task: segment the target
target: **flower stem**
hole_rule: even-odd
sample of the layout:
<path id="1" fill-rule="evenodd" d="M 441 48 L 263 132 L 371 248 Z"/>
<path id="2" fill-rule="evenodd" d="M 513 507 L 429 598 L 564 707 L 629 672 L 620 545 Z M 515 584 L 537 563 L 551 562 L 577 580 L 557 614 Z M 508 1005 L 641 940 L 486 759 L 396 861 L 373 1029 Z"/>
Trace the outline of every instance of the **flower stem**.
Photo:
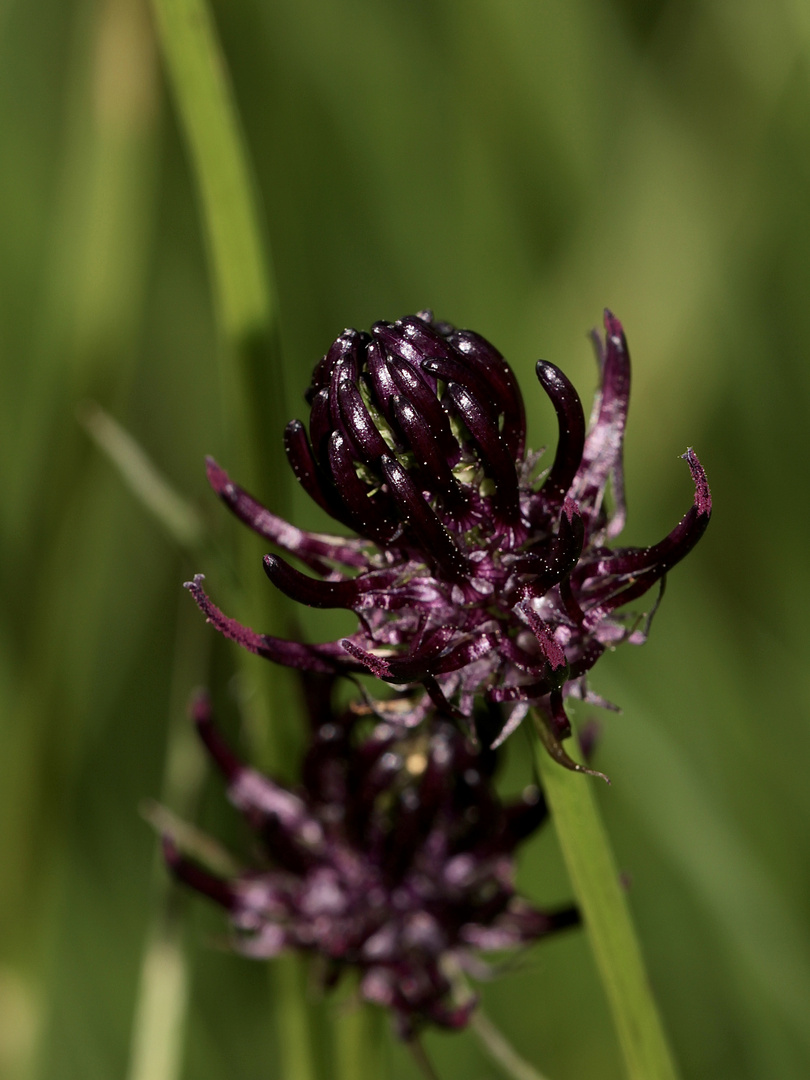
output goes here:
<path id="1" fill-rule="evenodd" d="M 281 443 L 273 438 L 284 420 L 283 375 L 277 333 L 277 302 L 264 249 L 258 204 L 225 62 L 207 0 L 152 0 L 156 27 L 198 190 L 221 338 L 221 393 L 229 441 L 229 464 L 257 494 L 270 496 L 275 512 L 286 513 L 287 471 L 282 465 Z M 282 774 L 292 755 L 285 754 L 285 743 L 295 739 L 295 703 L 289 675 L 261 672 L 247 658 L 243 665 L 254 735 L 260 737 L 262 766 Z M 282 959 L 273 969 L 283 1076 L 293 1080 L 312 1080 L 317 1075 L 311 1049 L 310 1020 L 297 961 Z M 266 611 L 248 611 L 249 621 L 273 633 L 282 631 L 283 617 L 278 602 Z M 267 493 L 261 490 L 259 476 L 271 478 L 273 488 Z M 244 542 L 242 549 L 243 562 L 255 554 Z"/>
<path id="2" fill-rule="evenodd" d="M 416 1063 L 426 1080 L 441 1080 L 436 1070 L 427 1054 L 421 1041 L 417 1035 L 408 1040 L 406 1044 L 412 1055 Z"/>
<path id="3" fill-rule="evenodd" d="M 641 952 L 606 831 L 594 798 L 590 779 L 556 764 L 537 739 L 534 746 L 537 767 L 552 814 L 565 861 L 582 915 L 615 1024 L 628 1076 L 632 1080 L 677 1080 L 677 1072 L 648 979 Z M 533 720 L 539 731 L 544 720 L 533 711 Z"/>
<path id="4" fill-rule="evenodd" d="M 383 1058 L 384 1017 L 381 1010 L 356 1000 L 338 1013 L 335 1023 L 336 1076 L 341 1080 L 380 1080 L 386 1074 Z"/>
<path id="5" fill-rule="evenodd" d="M 310 1020 L 305 1000 L 305 985 L 307 974 L 302 958 L 292 954 L 283 954 L 274 960 L 269 969 L 272 989 L 279 1002 L 276 1021 L 282 1048 L 282 1069 L 280 1074 L 283 1080 L 316 1080 L 317 1075 L 315 1063 L 311 1048 Z"/>
<path id="6" fill-rule="evenodd" d="M 470 1019 L 470 1026 L 493 1061 L 499 1065 L 505 1074 L 516 1080 L 547 1080 L 542 1074 L 518 1054 L 504 1036 L 480 1008 L 476 1008 Z"/>
<path id="7" fill-rule="evenodd" d="M 137 1002 L 134 1015 L 127 1080 L 178 1080 L 183 1071 L 183 1054 L 188 1012 L 190 977 L 188 960 L 183 947 L 182 927 L 174 893 L 170 885 L 158 843 L 155 853 L 155 900 L 142 958 Z M 192 817 L 195 813 L 204 777 L 204 768 L 187 715 L 188 685 L 204 678 L 208 662 L 208 636 L 192 610 L 178 597 L 176 637 L 169 704 L 169 719 L 161 798 L 176 808 L 179 815 Z"/>
<path id="8" fill-rule="evenodd" d="M 176 923 L 157 929 L 147 944 L 142 958 L 138 999 L 134 1021 L 130 1059 L 127 1076 L 129 1080 L 176 1080 L 182 1073 L 182 1047 L 185 1031 L 188 1000 L 188 975 L 186 959 L 182 949 L 180 929 Z M 157 919 L 167 922 L 162 910 Z"/>

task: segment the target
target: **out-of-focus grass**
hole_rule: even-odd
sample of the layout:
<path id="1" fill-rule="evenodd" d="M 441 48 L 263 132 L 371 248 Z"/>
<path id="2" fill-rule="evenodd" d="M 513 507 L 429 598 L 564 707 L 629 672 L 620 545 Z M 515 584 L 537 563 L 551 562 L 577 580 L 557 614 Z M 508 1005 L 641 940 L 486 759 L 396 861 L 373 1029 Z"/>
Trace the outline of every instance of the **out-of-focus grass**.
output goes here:
<path id="1" fill-rule="evenodd" d="M 806 413 L 810 399 L 810 202 L 810 36 L 800 5 L 709 2 L 415 3 L 354 0 L 308 5 L 232 2 L 215 7 L 255 165 L 278 278 L 290 415 L 301 415 L 308 371 L 338 330 L 432 305 L 442 317 L 479 329 L 503 349 L 523 381 L 534 445 L 554 439 L 552 417 L 531 372 L 539 354 L 564 366 L 587 396 L 594 376 L 585 333 L 607 303 L 625 322 L 636 367 L 627 454 L 630 543 L 658 539 L 687 507 L 691 491 L 679 453 L 694 444 L 710 472 L 717 512 L 703 544 L 673 575 L 648 646 L 604 658 L 592 682 L 626 710 L 606 717 L 599 762 L 615 782 L 600 795 L 631 891 L 655 986 L 686 1076 L 802 1080 L 810 1066 L 802 1006 L 808 979 L 808 701 Z M 0 451 L 2 455 L 0 683 L 0 1076 L 52 1080 L 125 1075 L 153 892 L 154 841 L 137 807 L 160 794 L 169 727 L 181 711 L 177 653 L 179 583 L 199 567 L 173 548 L 75 423 L 76 404 L 91 397 L 122 423 L 225 543 L 233 528 L 205 490 L 202 455 L 226 448 L 210 288 L 190 173 L 159 71 L 148 15 L 139 0 L 9 1 L 0 12 L 0 207 Z M 487 1008 L 523 1053 L 555 1079 L 620 1076 L 614 1039 L 584 940 L 574 936 L 535 950 L 522 968 L 483 990 Z M 213 1080 L 275 1074 L 266 973 L 219 950 L 223 924 L 201 904 L 186 905 L 190 1009 L 183 1076 Z M 213 641 L 183 665 L 188 683 L 206 677 L 228 723 L 236 725 L 233 652 Z M 540 900 L 563 900 L 568 889 L 551 834 L 534 843 L 521 863 L 524 887 Z M 494 1075 L 469 1035 L 428 1038 L 442 1078 Z M 200 819 L 222 836 L 240 837 L 213 784 L 201 794 Z M 413 1077 L 413 1065 L 398 1046 L 387 1047 L 395 1076 Z M 312 637 L 328 637 L 327 620 L 311 612 L 303 621 Z M 297 521 L 326 524 L 298 492 Z M 265 590 L 256 541 L 255 590 Z"/>

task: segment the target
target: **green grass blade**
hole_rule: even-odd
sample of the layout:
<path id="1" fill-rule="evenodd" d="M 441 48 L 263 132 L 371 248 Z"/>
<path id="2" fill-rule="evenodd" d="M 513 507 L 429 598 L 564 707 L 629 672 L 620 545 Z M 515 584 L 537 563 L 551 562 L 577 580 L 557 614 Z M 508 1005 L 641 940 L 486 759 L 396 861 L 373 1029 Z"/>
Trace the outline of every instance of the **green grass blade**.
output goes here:
<path id="1" fill-rule="evenodd" d="M 552 760 L 539 739 L 534 744 L 537 767 L 551 811 L 559 841 L 609 1003 L 630 1080 L 677 1080 L 677 1072 L 648 979 L 642 955 L 609 841 L 596 804 L 589 778 L 563 768 Z M 541 727 L 542 719 L 533 713 L 536 726 Z"/>
<path id="2" fill-rule="evenodd" d="M 130 1065 L 127 1080 L 176 1080 L 181 1074 L 183 1042 L 188 999 L 188 972 L 178 926 L 174 925 L 161 936 L 156 935 L 148 942 L 143 958 L 137 1008 L 135 1016 Z"/>
<path id="3" fill-rule="evenodd" d="M 273 993 L 279 997 L 279 1009 L 277 1022 L 284 1054 L 282 1077 L 286 1080 L 316 1080 L 317 1072 L 313 1051 L 311 1022 L 306 1008 L 301 1006 L 307 993 L 308 969 L 305 961 L 301 956 L 286 953 L 277 958 L 270 969 Z"/>
<path id="4" fill-rule="evenodd" d="M 98 447 L 112 463 L 136 498 L 154 517 L 178 545 L 195 555 L 205 546 L 205 525 L 193 505 L 182 497 L 169 483 L 156 467 L 140 445 L 117 421 L 94 402 L 85 402 L 78 411 L 79 421 Z"/>
<path id="5" fill-rule="evenodd" d="M 335 1080 L 378 1080 L 386 1075 L 385 1058 L 385 1017 L 382 1010 L 366 1003 L 357 994 L 353 999 L 344 1002 L 336 1018 L 335 1027 Z"/>
<path id="6" fill-rule="evenodd" d="M 142 957 L 137 1001 L 133 1021 L 127 1080 L 177 1080 L 182 1075 L 191 982 L 187 955 L 184 948 L 182 915 L 157 838 L 155 856 L 154 903 Z M 205 775 L 205 763 L 188 715 L 188 685 L 206 681 L 209 663 L 209 637 L 182 597 L 178 597 L 176 640 L 169 701 L 169 712 L 161 798 L 176 810 L 180 820 L 196 815 Z M 159 830 L 174 836 L 171 822 L 155 821 Z"/>
<path id="7" fill-rule="evenodd" d="M 277 306 L 263 247 L 258 208 L 236 108 L 210 10 L 204 0 L 153 0 L 157 30 L 198 187 L 216 303 L 223 337 L 222 389 L 226 426 L 231 442 L 229 467 L 239 471 L 241 481 L 262 495 L 269 494 L 274 511 L 285 513 L 287 469 L 281 463 L 280 437 L 284 417 L 282 368 L 277 341 Z M 269 669 L 244 655 L 241 665 L 253 691 L 246 696 L 251 733 L 260 745 L 261 765 L 281 775 L 290 770 L 287 734 L 294 742 L 295 704 L 289 673 Z M 296 958 L 283 958 L 271 971 L 277 998 L 277 1021 L 282 1050 L 282 1074 L 292 1080 L 311 1080 L 316 1076 L 311 1043 L 310 1020 Z M 283 632 L 283 621 L 278 601 L 268 610 L 252 599 L 245 614 L 254 625 L 261 619 L 269 632 Z M 247 574 L 256 570 L 253 550 L 244 539 L 240 564 Z M 273 485 L 259 485 L 259 476 L 270 477 Z"/>
<path id="8" fill-rule="evenodd" d="M 286 508 L 286 469 L 282 462 L 280 433 L 284 419 L 282 366 L 278 341 L 276 296 L 264 247 L 259 208 L 234 99 L 210 10 L 204 0 L 152 0 L 157 30 L 198 188 L 216 307 L 224 339 L 222 385 L 227 427 L 233 444 L 231 453 L 241 452 L 240 466 L 242 481 L 257 490 L 260 476 L 271 477 L 273 509 L 282 514 Z"/>
<path id="9" fill-rule="evenodd" d="M 159 35 L 199 188 L 219 312 L 226 334 L 232 339 L 262 331 L 275 317 L 268 271 L 262 248 L 257 207 L 232 95 L 208 6 L 201 0 L 153 0 Z"/>
<path id="10" fill-rule="evenodd" d="M 470 1020 L 470 1026 L 489 1056 L 500 1068 L 504 1075 L 516 1080 L 548 1080 L 536 1068 L 520 1056 L 504 1036 L 480 1008 L 474 1010 Z"/>

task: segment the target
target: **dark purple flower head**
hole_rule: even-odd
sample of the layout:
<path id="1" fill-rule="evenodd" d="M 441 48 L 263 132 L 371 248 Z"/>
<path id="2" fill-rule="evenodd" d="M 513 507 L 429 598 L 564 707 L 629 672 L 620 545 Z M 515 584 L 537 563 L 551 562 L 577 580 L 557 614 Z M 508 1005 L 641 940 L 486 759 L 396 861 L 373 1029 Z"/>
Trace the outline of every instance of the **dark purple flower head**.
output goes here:
<path id="1" fill-rule="evenodd" d="M 453 992 L 453 971 L 480 969 L 476 951 L 512 949 L 579 922 L 575 908 L 542 912 L 514 894 L 514 848 L 535 830 L 546 817 L 545 803 L 535 787 L 516 803 L 502 805 L 491 782 L 495 753 L 472 745 L 455 725 L 443 719 L 415 730 L 350 713 L 336 720 L 323 697 L 315 713 L 310 745 L 303 764 L 301 786 L 293 792 L 239 762 L 212 724 L 207 699 L 199 698 L 193 710 L 201 739 L 227 782 L 229 796 L 259 838 L 258 864 L 230 879 L 218 877 L 180 853 L 171 840 L 164 841 L 165 856 L 177 877 L 227 908 L 240 952 L 264 959 L 291 948 L 318 955 L 324 963 L 327 985 L 333 984 L 344 970 L 358 970 L 362 997 L 391 1009 L 405 1038 L 424 1020 L 451 1028 L 465 1025 L 474 1001 L 458 1002 Z"/>
<path id="2" fill-rule="evenodd" d="M 642 596 L 688 553 L 704 532 L 712 507 L 704 470 L 690 448 L 685 455 L 695 487 L 693 506 L 665 539 L 648 548 L 610 548 L 625 521 L 622 451 L 630 384 L 629 354 L 620 322 L 606 311 L 604 344 L 595 334 L 601 382 L 587 430 L 580 398 L 564 374 L 552 364 L 539 360 L 536 375 L 556 410 L 559 433 L 555 458 L 539 483 L 534 476 L 540 455 L 526 450 L 524 405 L 515 377 L 499 352 L 479 335 L 436 322 L 427 310 L 394 323 L 376 323 L 369 334 L 346 329 L 316 367 L 308 396 L 311 406 L 309 431 L 296 420 L 286 430 L 286 451 L 299 482 L 325 510 L 361 537 L 342 539 L 301 532 L 268 512 L 209 460 L 209 477 L 216 492 L 241 519 L 318 575 L 303 574 L 278 555 L 265 556 L 265 569 L 272 582 L 292 599 L 316 607 L 353 609 L 359 619 L 358 631 L 341 642 L 307 646 L 256 633 L 223 615 L 203 593 L 200 576 L 188 585 L 209 620 L 242 646 L 282 664 L 322 672 L 366 671 L 395 684 L 423 683 L 426 707 L 471 722 L 477 696 L 508 706 L 499 738 L 505 737 L 535 704 L 546 718 L 549 748 L 560 761 L 571 766 L 559 742 L 570 730 L 563 703 L 565 695 L 588 696 L 584 676 L 605 649 L 623 641 L 643 642 L 648 626 L 617 610 Z M 605 504 L 610 485 L 613 510 Z"/>

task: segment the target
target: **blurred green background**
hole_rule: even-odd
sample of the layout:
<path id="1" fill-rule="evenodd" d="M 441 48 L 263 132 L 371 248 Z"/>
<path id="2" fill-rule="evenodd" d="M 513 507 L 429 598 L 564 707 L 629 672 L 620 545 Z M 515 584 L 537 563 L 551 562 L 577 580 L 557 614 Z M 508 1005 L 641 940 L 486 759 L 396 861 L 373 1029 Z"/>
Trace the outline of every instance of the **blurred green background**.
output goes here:
<path id="1" fill-rule="evenodd" d="M 561 365 L 589 402 L 596 375 L 586 333 L 608 304 L 624 321 L 635 366 L 626 457 L 630 543 L 654 542 L 671 528 L 692 500 L 688 472 L 677 456 L 693 444 L 710 474 L 716 515 L 702 544 L 673 574 L 648 645 L 603 658 L 591 684 L 625 711 L 605 715 L 598 762 L 614 783 L 598 793 L 624 870 L 656 991 L 686 1078 L 800 1080 L 810 1075 L 810 863 L 808 859 L 808 411 L 810 388 L 810 8 L 796 0 L 550 0 L 314 0 L 221 0 L 214 9 L 249 144 L 275 269 L 286 370 L 267 415 L 305 416 L 302 395 L 312 366 L 340 330 L 431 306 L 440 318 L 477 329 L 501 348 L 523 382 L 533 446 L 554 442 L 553 414 L 532 374 L 538 356 Z M 204 453 L 232 465 L 209 276 L 194 184 L 143 0 L 5 0 L 0 6 L 0 444 L 3 486 L 0 514 L 0 1076 L 14 1080 L 146 1080 L 137 1060 L 145 984 L 188 995 L 178 1074 L 190 1080 L 278 1077 L 272 987 L 263 968 L 225 953 L 219 914 L 170 892 L 140 805 L 181 790 L 205 826 L 224 838 L 241 836 L 213 778 L 194 799 L 201 759 L 185 742 L 185 700 L 199 681 L 212 682 L 232 731 L 236 724 L 235 651 L 206 628 L 179 584 L 214 563 L 182 553 L 137 501 L 76 420 L 82 402 L 96 400 L 130 432 L 176 488 L 194 503 L 220 547 L 233 544 L 233 525 L 205 486 Z M 618 1080 L 622 1073 L 607 1011 L 583 935 L 548 943 L 482 991 L 488 1011 L 522 1052 L 555 1080 Z M 571 895 L 550 829 L 521 859 L 523 890 L 549 904 Z M 443 1080 L 497 1077 L 470 1034 L 430 1036 L 426 1042 Z M 154 944 L 170 924 L 185 942 L 181 968 L 161 964 Z M 525 744 L 516 739 L 505 783 L 525 783 Z M 387 1050 L 393 1077 L 415 1077 L 412 1061 L 392 1042 Z M 319 1053 L 329 1055 L 327 1009 L 314 1005 Z M 326 524 L 296 491 L 294 519 L 309 526 Z M 248 590 L 267 592 L 255 541 Z M 331 630 L 322 616 L 303 618 L 307 634 L 324 640 Z"/>

